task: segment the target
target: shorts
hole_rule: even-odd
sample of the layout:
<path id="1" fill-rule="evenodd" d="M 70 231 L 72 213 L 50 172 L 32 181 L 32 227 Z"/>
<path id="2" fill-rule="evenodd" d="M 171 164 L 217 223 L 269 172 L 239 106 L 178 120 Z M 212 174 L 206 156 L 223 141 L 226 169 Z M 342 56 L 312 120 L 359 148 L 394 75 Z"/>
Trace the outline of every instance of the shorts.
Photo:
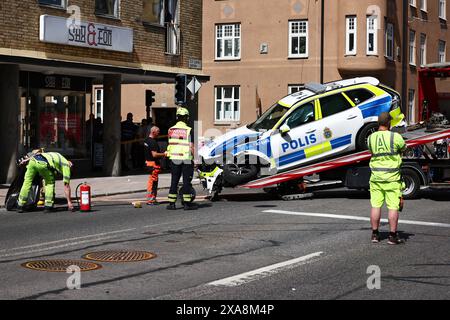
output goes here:
<path id="1" fill-rule="evenodd" d="M 391 210 L 399 210 L 400 200 L 402 196 L 403 183 L 399 181 L 397 182 L 372 182 L 371 180 L 370 185 L 371 206 L 374 208 L 381 208 L 386 201 L 387 208 Z"/>

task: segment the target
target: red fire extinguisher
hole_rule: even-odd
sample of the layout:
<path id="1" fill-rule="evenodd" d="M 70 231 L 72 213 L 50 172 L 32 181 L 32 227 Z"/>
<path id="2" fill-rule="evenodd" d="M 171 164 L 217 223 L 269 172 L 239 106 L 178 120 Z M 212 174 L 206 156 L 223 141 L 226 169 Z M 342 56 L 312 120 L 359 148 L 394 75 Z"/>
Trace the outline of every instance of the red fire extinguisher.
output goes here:
<path id="1" fill-rule="evenodd" d="M 85 182 L 80 186 L 80 211 L 90 211 L 91 209 L 91 189 L 89 185 Z"/>

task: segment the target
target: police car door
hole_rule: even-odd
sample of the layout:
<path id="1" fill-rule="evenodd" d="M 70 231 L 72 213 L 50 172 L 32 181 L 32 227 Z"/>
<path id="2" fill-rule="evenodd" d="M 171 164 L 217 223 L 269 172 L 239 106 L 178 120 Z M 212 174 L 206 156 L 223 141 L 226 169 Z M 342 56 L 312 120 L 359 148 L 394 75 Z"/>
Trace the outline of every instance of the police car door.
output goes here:
<path id="1" fill-rule="evenodd" d="M 271 138 L 271 142 L 273 157 L 275 161 L 275 165 L 278 170 L 283 170 L 292 168 L 308 161 L 307 156 L 307 149 L 319 145 L 322 141 L 317 132 L 315 125 L 316 114 L 315 109 L 315 101 L 311 101 L 303 104 L 297 107 L 293 111 L 288 114 Z"/>
<path id="2" fill-rule="evenodd" d="M 361 111 L 341 93 L 336 93 L 318 99 L 320 107 L 321 116 L 321 120 L 318 121 L 323 131 L 317 134 L 320 135 L 324 138 L 323 149 L 323 157 L 344 152 L 351 149 L 355 149 L 355 143 L 356 135 L 364 123 Z"/>

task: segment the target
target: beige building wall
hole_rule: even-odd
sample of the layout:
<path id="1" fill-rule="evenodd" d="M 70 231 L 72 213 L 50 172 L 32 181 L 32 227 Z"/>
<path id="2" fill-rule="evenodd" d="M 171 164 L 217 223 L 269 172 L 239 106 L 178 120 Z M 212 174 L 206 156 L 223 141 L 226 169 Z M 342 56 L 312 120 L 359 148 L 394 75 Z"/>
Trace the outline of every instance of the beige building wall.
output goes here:
<path id="1" fill-rule="evenodd" d="M 264 110 L 288 93 L 288 85 L 310 82 L 320 82 L 320 35 L 321 1 L 313 0 L 248 0 L 244 1 L 232 0 L 217 1 L 207 0 L 203 2 L 203 71 L 212 77 L 202 88 L 199 97 L 200 119 L 203 123 L 203 130 L 214 128 L 224 132 L 228 129 L 253 122 L 256 118 L 256 87 Z M 334 0 L 325 0 L 324 82 L 358 76 L 373 76 L 402 93 L 402 54 L 403 46 L 409 46 L 409 42 L 403 43 L 403 24 L 408 23 L 408 38 L 410 29 L 416 30 L 416 66 L 411 66 L 407 62 L 407 89 L 415 89 L 415 107 L 417 111 L 417 71 L 419 63 L 420 33 L 427 34 L 426 64 L 437 62 L 439 38 L 449 43 L 450 35 L 445 25 L 446 21 L 438 18 L 438 1 L 427 0 L 427 11 L 421 10 L 419 0 L 416 7 L 408 6 L 408 18 L 403 21 L 403 0 L 372 0 L 368 1 Z M 241 56 L 239 60 L 227 61 L 217 60 L 215 54 L 216 38 L 215 25 L 241 23 Z M 232 122 L 215 122 L 215 86 L 240 85 L 240 120 Z M 308 58 L 289 58 L 289 20 L 308 19 Z M 357 17 L 357 50 L 355 55 L 346 55 L 346 18 L 349 14 Z M 377 15 L 377 55 L 367 55 L 367 19 L 369 15 Z M 385 57 L 385 31 L 387 22 L 392 23 L 394 28 L 394 56 L 392 60 Z M 438 90 L 450 92 L 450 86 L 444 80 L 437 80 Z M 268 54 L 261 54 L 259 46 L 264 43 L 268 45 Z M 404 99 L 403 106 L 407 113 L 408 101 Z M 447 17 L 450 17 L 450 3 L 447 3 Z M 412 119 L 417 119 L 416 113 Z"/>

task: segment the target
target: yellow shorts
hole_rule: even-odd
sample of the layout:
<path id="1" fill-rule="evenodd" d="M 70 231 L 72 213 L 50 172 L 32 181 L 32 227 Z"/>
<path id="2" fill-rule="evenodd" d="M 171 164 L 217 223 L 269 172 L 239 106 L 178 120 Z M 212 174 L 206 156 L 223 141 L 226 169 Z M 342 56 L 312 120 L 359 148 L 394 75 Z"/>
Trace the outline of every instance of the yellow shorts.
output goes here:
<path id="1" fill-rule="evenodd" d="M 391 210 L 399 210 L 400 199 L 402 195 L 403 186 L 402 182 L 372 182 L 371 180 L 370 185 L 371 206 L 374 208 L 381 208 L 386 201 L 387 208 Z"/>

